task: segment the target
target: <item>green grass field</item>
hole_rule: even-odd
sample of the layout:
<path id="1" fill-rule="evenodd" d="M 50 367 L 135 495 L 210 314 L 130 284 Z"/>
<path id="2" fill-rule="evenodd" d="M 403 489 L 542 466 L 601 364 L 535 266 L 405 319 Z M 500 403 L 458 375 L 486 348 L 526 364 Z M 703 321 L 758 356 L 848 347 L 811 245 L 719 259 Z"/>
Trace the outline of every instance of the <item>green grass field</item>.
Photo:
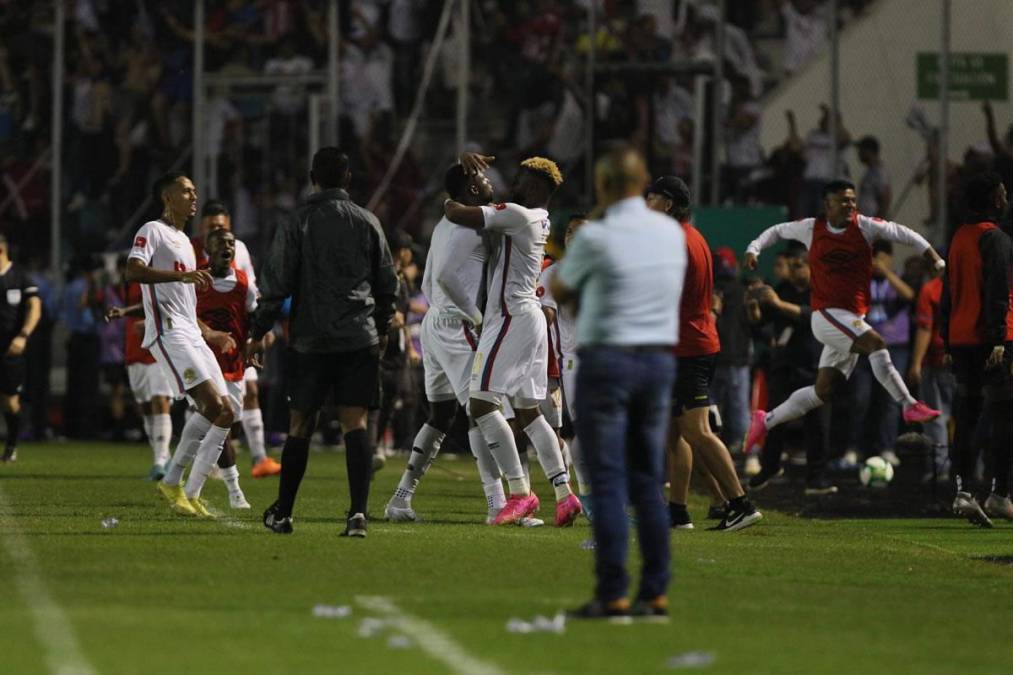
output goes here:
<path id="1" fill-rule="evenodd" d="M 470 460 L 440 460 L 427 477 L 414 504 L 428 522 L 409 525 L 372 521 L 366 541 L 338 538 L 347 497 L 342 454 L 314 452 L 297 508 L 296 533 L 283 538 L 263 530 L 258 517 L 275 496 L 276 479 L 242 480 L 254 511 L 214 522 L 193 521 L 172 515 L 143 476 L 150 454 L 145 447 L 66 444 L 23 446 L 19 463 L 0 467 L 0 672 L 197 673 L 672 673 L 672 658 L 690 652 L 707 652 L 714 660 L 700 670 L 715 673 L 1009 673 L 1013 657 L 1013 568 L 976 559 L 1013 555 L 1013 526 L 1004 523 L 991 531 L 976 530 L 957 520 L 805 520 L 768 511 L 760 526 L 732 535 L 698 530 L 673 533 L 674 581 L 669 595 L 674 616 L 668 625 L 611 626 L 568 623 L 564 634 L 507 632 L 508 619 L 550 615 L 588 599 L 592 586 L 592 553 L 579 546 L 591 533 L 585 520 L 572 529 L 494 529 L 481 524 L 485 506 Z M 370 502 L 378 517 L 403 465 L 395 459 L 376 478 Z M 319 604 L 350 606 L 348 618 L 318 618 L 312 609 Z M 228 506 L 223 484 L 211 481 L 204 493 L 220 511 Z M 542 479 L 543 517 L 549 518 L 550 493 Z M 105 529 L 100 522 L 111 515 L 119 519 L 118 527 Z"/>

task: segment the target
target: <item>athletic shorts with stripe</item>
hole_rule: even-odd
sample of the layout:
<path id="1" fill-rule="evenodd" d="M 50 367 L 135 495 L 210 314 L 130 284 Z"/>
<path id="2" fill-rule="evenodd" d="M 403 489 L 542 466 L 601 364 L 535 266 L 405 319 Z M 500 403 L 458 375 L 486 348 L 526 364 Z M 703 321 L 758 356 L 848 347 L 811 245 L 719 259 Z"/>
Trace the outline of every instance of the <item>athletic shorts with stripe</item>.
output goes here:
<path id="1" fill-rule="evenodd" d="M 540 308 L 536 305 L 530 309 L 517 312 L 509 316 L 498 315 L 491 318 L 487 317 L 476 353 L 471 375 L 470 396 L 490 400 L 507 396 L 514 402 L 514 407 L 524 407 L 531 403 L 536 405 L 547 396 L 547 368 L 548 348 L 546 320 Z"/>
<path id="2" fill-rule="evenodd" d="M 846 378 L 850 376 L 856 366 L 859 356 L 851 351 L 854 342 L 863 334 L 873 328 L 865 322 L 864 317 L 842 309 L 828 308 L 813 311 L 811 317 L 811 325 L 814 336 L 824 345 L 819 362 L 819 368 L 834 368 L 843 373 Z"/>
<path id="3" fill-rule="evenodd" d="M 462 406 L 466 406 L 469 398 L 470 378 L 475 350 L 478 345 L 478 339 L 470 325 L 455 316 L 433 310 L 426 313 L 421 324 L 420 337 L 422 346 L 426 396 L 429 401 L 437 402 L 457 399 Z"/>
<path id="4" fill-rule="evenodd" d="M 210 347 L 199 337 L 190 337 L 176 331 L 168 331 L 157 337 L 148 348 L 168 378 L 175 398 L 183 398 L 187 392 L 203 382 L 211 380 L 219 394 L 223 396 L 227 394 L 226 383 L 219 365 Z"/>
<path id="5" fill-rule="evenodd" d="M 132 363 L 127 366 L 127 370 L 130 388 L 135 400 L 140 403 L 146 403 L 156 396 L 174 398 L 174 392 L 168 376 L 164 369 L 157 363 Z"/>

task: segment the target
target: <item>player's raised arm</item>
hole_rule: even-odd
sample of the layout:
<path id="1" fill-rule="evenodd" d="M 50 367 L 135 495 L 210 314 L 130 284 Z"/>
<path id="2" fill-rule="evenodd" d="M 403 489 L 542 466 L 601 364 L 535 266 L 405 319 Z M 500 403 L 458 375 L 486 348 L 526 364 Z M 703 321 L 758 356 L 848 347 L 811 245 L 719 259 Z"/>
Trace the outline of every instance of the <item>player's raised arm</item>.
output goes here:
<path id="1" fill-rule="evenodd" d="M 882 239 L 910 246 L 916 249 L 933 264 L 934 268 L 938 271 L 942 271 L 945 267 L 945 262 L 938 253 L 924 237 L 907 226 L 895 222 L 864 216 L 859 216 L 859 226 L 867 241 L 871 243 L 877 239 Z"/>
<path id="2" fill-rule="evenodd" d="M 744 264 L 747 269 L 752 270 L 756 268 L 759 255 L 765 249 L 783 240 L 794 240 L 802 242 L 808 249 L 811 244 L 815 218 L 807 218 L 801 220 L 785 222 L 773 226 L 764 231 L 747 246 L 744 259 Z"/>
<path id="3" fill-rule="evenodd" d="M 485 218 L 481 206 L 467 206 L 449 198 L 444 204 L 444 209 L 447 219 L 454 223 L 471 229 L 480 230 L 485 226 Z"/>

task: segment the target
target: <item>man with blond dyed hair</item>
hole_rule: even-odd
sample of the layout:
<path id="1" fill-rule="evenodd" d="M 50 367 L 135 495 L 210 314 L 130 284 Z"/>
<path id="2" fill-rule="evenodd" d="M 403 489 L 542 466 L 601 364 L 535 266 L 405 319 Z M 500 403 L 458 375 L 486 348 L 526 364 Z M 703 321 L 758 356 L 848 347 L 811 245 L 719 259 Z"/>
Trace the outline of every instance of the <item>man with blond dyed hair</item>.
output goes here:
<path id="1" fill-rule="evenodd" d="M 504 507 L 490 520 L 493 525 L 512 524 L 537 512 L 539 505 L 522 467 L 513 433 L 502 411 L 503 399 L 508 398 L 518 421 L 536 451 L 540 463 L 554 489 L 557 503 L 555 521 L 557 527 L 570 526 L 583 509 L 569 487 L 569 475 L 554 431 L 541 414 L 538 404 L 546 397 L 548 348 L 545 319 L 536 292 L 546 243 L 551 229 L 547 206 L 563 179 L 558 167 L 548 159 L 536 157 L 523 160 L 512 187 L 514 202 L 483 206 L 466 206 L 450 199 L 445 204 L 446 218 L 456 224 L 489 232 L 492 249 L 488 262 L 487 301 L 483 316 L 483 331 L 474 358 L 470 386 L 469 411 L 508 483 L 510 495 Z M 483 170 L 493 158 L 465 153 L 461 162 L 469 172 Z"/>

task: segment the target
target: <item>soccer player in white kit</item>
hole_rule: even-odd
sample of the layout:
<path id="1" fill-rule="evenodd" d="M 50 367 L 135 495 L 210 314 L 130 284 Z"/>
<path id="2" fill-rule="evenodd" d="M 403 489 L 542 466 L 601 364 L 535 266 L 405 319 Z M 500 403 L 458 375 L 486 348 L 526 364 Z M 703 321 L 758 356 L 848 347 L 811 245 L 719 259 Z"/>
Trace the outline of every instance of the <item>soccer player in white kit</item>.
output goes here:
<path id="1" fill-rule="evenodd" d="M 145 334 L 142 346 L 149 350 L 169 377 L 176 397 L 189 396 L 198 408 L 182 430 L 180 441 L 165 477 L 158 484 L 159 490 L 177 513 L 190 516 L 212 517 L 199 496 L 209 473 L 217 461 L 235 416 L 222 372 L 207 342 L 226 352 L 237 347 L 228 334 L 198 325 L 195 287 L 204 289 L 213 281 L 207 271 L 197 269 L 192 245 L 183 231 L 187 220 L 196 213 L 197 193 L 193 183 L 183 174 L 174 172 L 161 177 L 154 185 L 154 196 L 164 204 L 161 218 L 144 224 L 136 234 L 128 260 L 127 279 L 142 284 L 145 315 Z M 193 467 L 184 487 L 180 487 L 183 470 L 193 462 Z"/>
<path id="2" fill-rule="evenodd" d="M 521 463 L 516 442 L 501 407 L 506 397 L 515 411 L 517 422 L 532 443 L 545 473 L 553 485 L 557 501 L 555 525 L 569 526 L 582 511 L 579 500 L 570 491 L 568 474 L 556 435 L 541 413 L 538 404 L 546 397 L 548 348 L 545 319 L 535 293 L 550 226 L 547 205 L 563 179 L 558 168 L 551 160 L 535 157 L 523 161 L 513 184 L 516 202 L 485 206 L 467 206 L 449 199 L 445 205 L 446 217 L 452 222 L 491 233 L 493 248 L 488 267 L 488 295 L 483 320 L 483 331 L 474 359 L 470 387 L 469 415 L 474 419 L 508 483 L 510 497 L 492 522 L 497 525 L 512 524 L 535 513 L 539 507 L 538 497 L 532 493 Z"/>
<path id="3" fill-rule="evenodd" d="M 279 474 L 281 470 L 280 464 L 266 454 L 263 418 L 259 400 L 258 370 L 251 366 L 246 368 L 244 375 L 245 389 L 240 423 L 249 448 L 253 465 L 251 474 L 255 479 Z M 194 248 L 198 268 L 204 269 L 210 262 L 206 244 L 208 233 L 216 229 L 222 229 L 232 232 L 231 214 L 225 203 L 219 200 L 210 200 L 203 206 L 198 235 L 190 240 Z M 247 247 L 242 241 L 235 238 L 235 255 L 232 266 L 244 272 L 251 286 L 256 288 L 256 276 L 251 256 Z M 268 333 L 265 337 L 265 346 L 270 347 L 273 340 L 273 333 Z"/>
<path id="4" fill-rule="evenodd" d="M 430 416 L 416 435 L 408 464 L 396 489 L 385 509 L 385 517 L 392 521 L 414 521 L 417 517 L 410 503 L 419 482 L 436 456 L 459 406 L 467 406 L 473 360 L 483 316 L 477 305 L 482 283 L 486 251 L 482 236 L 476 230 L 455 224 L 443 217 L 434 229 L 422 281 L 422 289 L 430 304 L 421 326 L 421 335 L 426 395 L 430 405 Z M 476 458 L 489 510 L 494 518 L 506 502 L 499 470 L 479 429 L 473 425 L 469 432 L 469 443 Z M 445 174 L 445 187 L 451 198 L 469 206 L 490 204 L 494 190 L 484 173 L 468 173 L 463 165 L 455 163 Z"/>

